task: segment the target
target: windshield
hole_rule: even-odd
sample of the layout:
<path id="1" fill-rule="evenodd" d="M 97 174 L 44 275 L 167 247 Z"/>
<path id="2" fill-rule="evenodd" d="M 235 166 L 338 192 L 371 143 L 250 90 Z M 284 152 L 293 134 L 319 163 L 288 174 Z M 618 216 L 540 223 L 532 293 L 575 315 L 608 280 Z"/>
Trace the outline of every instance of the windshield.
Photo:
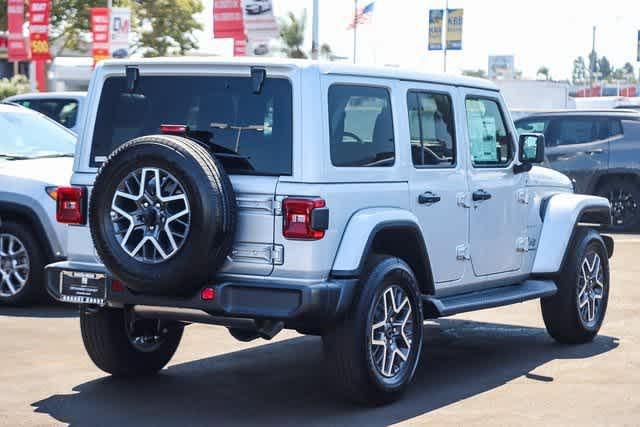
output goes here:
<path id="1" fill-rule="evenodd" d="M 0 114 L 0 128 L 2 132 L 0 138 L 0 160 L 12 160 L 62 156 L 72 156 L 75 150 L 76 136 L 62 127 L 38 114 L 25 110 L 16 109 L 15 111 L 5 111 Z"/>
<path id="2" fill-rule="evenodd" d="M 112 151 L 125 142 L 144 135 L 159 134 L 161 124 L 188 125 L 191 136 L 208 143 L 220 158 L 228 172 L 242 174 L 279 175 L 290 175 L 292 166 L 292 92 L 290 83 L 287 79 L 267 78 L 260 93 L 254 93 L 250 77 L 192 76 L 143 76 L 138 79 L 135 93 L 127 93 L 125 77 L 113 77 L 106 80 L 103 87 L 93 137 L 91 167 L 98 167 Z"/>

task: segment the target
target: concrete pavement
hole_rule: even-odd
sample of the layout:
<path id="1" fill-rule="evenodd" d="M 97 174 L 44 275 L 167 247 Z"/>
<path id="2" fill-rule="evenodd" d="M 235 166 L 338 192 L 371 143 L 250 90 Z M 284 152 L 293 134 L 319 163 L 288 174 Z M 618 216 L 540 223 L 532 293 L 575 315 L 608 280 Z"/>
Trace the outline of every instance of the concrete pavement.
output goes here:
<path id="1" fill-rule="evenodd" d="M 640 289 L 637 279 L 640 269 L 640 236 L 616 236 L 616 251 L 612 264 L 612 287 L 607 317 L 600 335 L 593 343 L 575 347 L 556 344 L 545 332 L 537 301 L 427 323 L 425 346 L 414 384 L 403 400 L 384 408 L 359 408 L 335 399 L 325 378 L 320 339 L 284 332 L 270 342 L 238 343 L 223 328 L 195 325 L 187 328 L 182 344 L 170 366 L 156 377 L 132 382 L 114 380 L 96 369 L 83 350 L 76 312 L 64 306 L 42 307 L 22 310 L 0 307 L 0 425 L 14 426 L 57 425 L 137 425 L 296 425 L 483 424 L 517 425 L 640 424 Z"/>

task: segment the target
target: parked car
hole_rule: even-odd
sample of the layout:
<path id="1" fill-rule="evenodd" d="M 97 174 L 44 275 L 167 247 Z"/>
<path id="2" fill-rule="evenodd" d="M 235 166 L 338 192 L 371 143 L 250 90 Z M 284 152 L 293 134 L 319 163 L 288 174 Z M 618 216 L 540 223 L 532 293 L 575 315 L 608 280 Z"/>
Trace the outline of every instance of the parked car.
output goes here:
<path id="1" fill-rule="evenodd" d="M 566 110 L 567 111 L 541 112 L 515 121 L 518 132 L 540 132 L 545 134 L 547 165 L 565 174 L 573 180 L 577 193 L 598 195 L 608 198 L 612 206 L 613 219 L 610 229 L 616 231 L 637 230 L 640 224 L 640 114 L 629 111 L 610 110 L 590 111 Z"/>
<path id="2" fill-rule="evenodd" d="M 261 14 L 265 12 L 270 11 L 272 8 L 271 4 L 271 0 L 251 0 L 246 4 L 245 9 L 248 14 Z"/>
<path id="3" fill-rule="evenodd" d="M 45 92 L 41 93 L 32 93 L 13 96 L 5 99 L 5 102 L 12 102 L 37 111 L 68 128 L 77 134 L 79 133 L 80 125 L 79 119 L 85 102 L 86 92 Z"/>
<path id="4" fill-rule="evenodd" d="M 59 189 L 57 218 L 69 226 L 69 260 L 47 266 L 48 290 L 55 299 L 81 305 L 80 322 L 85 349 L 98 368 L 122 378 L 153 374 L 166 365 L 179 345 L 185 323 L 224 325 L 237 340 L 270 339 L 284 328 L 322 336 L 330 375 L 346 398 L 377 405 L 397 399 L 411 382 L 421 354 L 424 318 L 433 318 L 540 298 L 543 318 L 551 336 L 561 343 L 583 343 L 593 340 L 604 320 L 609 290 L 609 263 L 614 241 L 583 223 L 608 224 L 610 205 L 605 198 L 573 194 L 570 180 L 554 170 L 533 166 L 544 158 L 543 136 L 536 134 L 517 135 L 498 88 L 488 80 L 332 64 L 274 60 L 138 59 L 134 61 L 103 61 L 93 72 L 88 120 L 94 126 L 81 134 L 71 187 Z"/>
<path id="5" fill-rule="evenodd" d="M 55 221 L 57 187 L 63 185 L 68 185 L 71 174 L 76 138 L 72 132 L 41 114 L 19 106 L 0 103 L 0 210 L 0 303 L 22 305 L 33 302 L 46 294 L 44 283 L 44 265 L 64 258 L 66 247 L 66 228 Z"/>

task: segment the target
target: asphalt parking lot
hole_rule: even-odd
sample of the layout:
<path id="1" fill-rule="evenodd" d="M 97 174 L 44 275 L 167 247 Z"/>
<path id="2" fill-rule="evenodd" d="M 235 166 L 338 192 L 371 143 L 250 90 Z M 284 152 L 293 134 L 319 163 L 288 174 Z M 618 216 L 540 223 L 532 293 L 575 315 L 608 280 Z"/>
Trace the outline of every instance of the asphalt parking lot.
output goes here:
<path id="1" fill-rule="evenodd" d="M 0 307 L 0 425 L 15 426 L 56 425 L 136 425 L 302 425 L 477 424 L 523 425 L 640 424 L 640 289 L 638 285 L 640 236 L 616 236 L 616 250 L 612 265 L 612 291 L 605 325 L 595 342 L 576 347 L 557 345 L 546 335 L 537 301 L 426 323 L 426 343 L 413 387 L 403 400 L 393 405 L 376 409 L 355 407 L 335 399 L 325 379 L 320 339 L 284 332 L 270 342 L 237 343 L 223 328 L 196 325 L 188 327 L 182 344 L 171 364 L 158 377 L 130 382 L 115 380 L 98 371 L 87 357 L 82 346 L 76 311 L 64 306 L 46 306 L 24 310 Z"/>

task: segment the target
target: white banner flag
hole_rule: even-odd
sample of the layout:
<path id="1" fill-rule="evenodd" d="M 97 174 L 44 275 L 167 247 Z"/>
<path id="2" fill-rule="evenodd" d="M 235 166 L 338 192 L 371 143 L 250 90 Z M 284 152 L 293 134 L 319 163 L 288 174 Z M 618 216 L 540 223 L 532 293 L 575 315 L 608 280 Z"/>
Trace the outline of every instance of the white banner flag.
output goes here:
<path id="1" fill-rule="evenodd" d="M 129 50 L 130 46 L 129 41 L 129 36 L 131 25 L 131 12 L 129 8 L 111 8 L 110 15 L 110 53 L 112 58 L 124 58 L 129 56 Z"/>

